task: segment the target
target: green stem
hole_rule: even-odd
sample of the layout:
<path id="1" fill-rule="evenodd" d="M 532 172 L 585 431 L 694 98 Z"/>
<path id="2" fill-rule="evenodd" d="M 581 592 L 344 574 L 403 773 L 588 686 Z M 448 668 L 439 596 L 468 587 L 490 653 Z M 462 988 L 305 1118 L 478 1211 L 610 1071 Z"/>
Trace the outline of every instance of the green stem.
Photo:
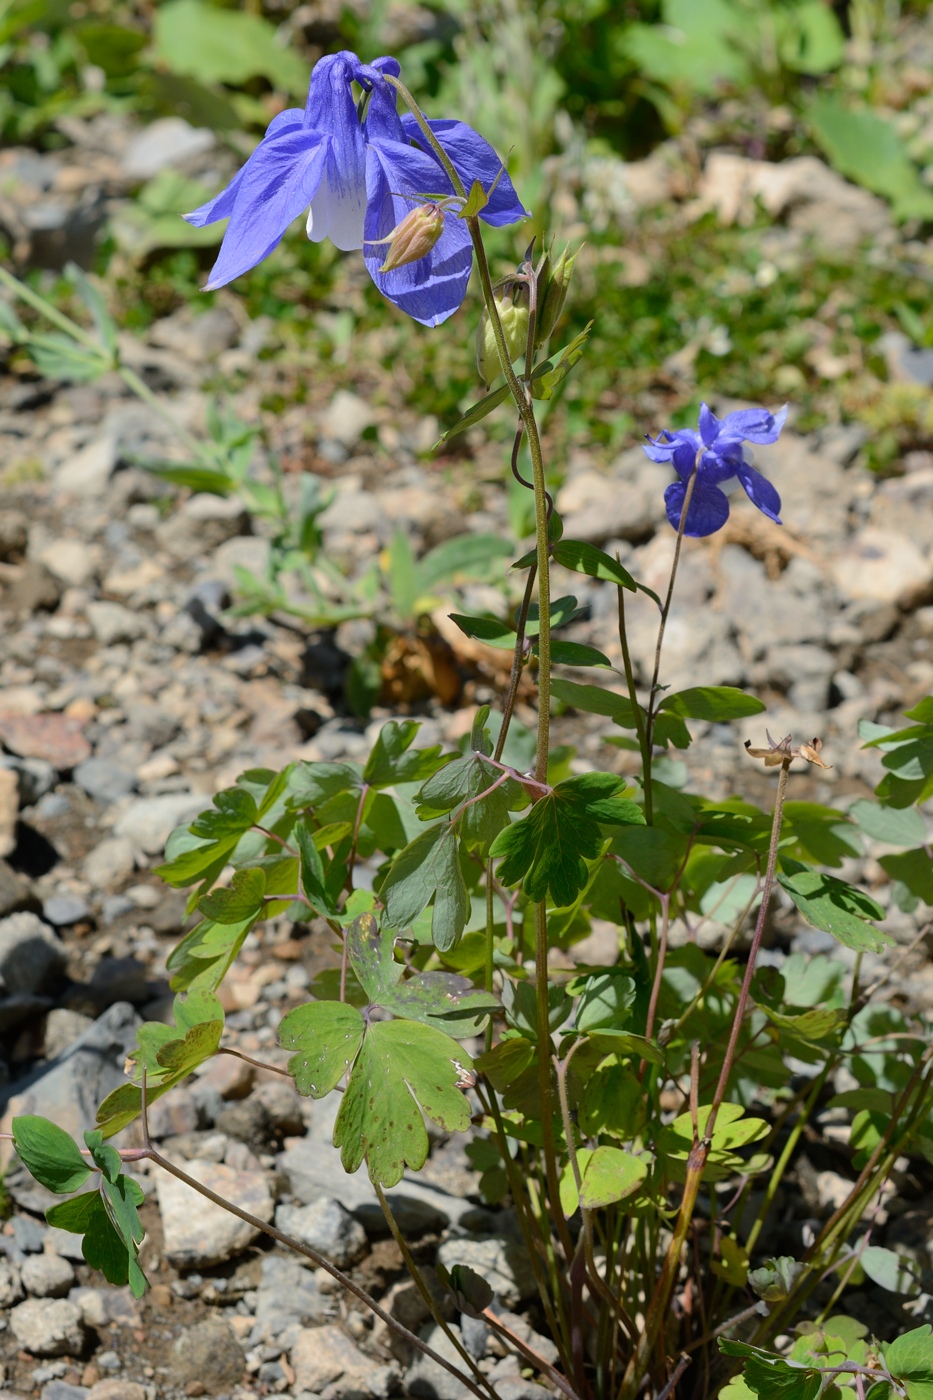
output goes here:
<path id="1" fill-rule="evenodd" d="M 100 353 L 102 346 L 96 339 L 79 325 L 40 295 L 5 269 L 0 266 L 0 283 L 7 286 L 18 298 L 24 301 L 75 340 L 89 349 Z"/>
<path id="2" fill-rule="evenodd" d="M 168 425 L 201 463 L 210 468 L 216 469 L 217 465 L 209 450 L 190 433 L 164 406 L 159 398 L 135 371 L 119 363 L 116 367 L 126 386 L 141 400 L 147 404 Z"/>
<path id="3" fill-rule="evenodd" d="M 624 672 L 630 701 L 633 708 L 637 736 L 642 757 L 643 773 L 650 776 L 650 749 L 644 714 L 638 700 L 626 628 L 624 594 L 626 590 L 620 584 L 617 588 L 618 600 L 618 625 Z M 647 825 L 651 825 L 653 816 L 653 802 L 648 781 L 645 790 L 645 812 Z"/>

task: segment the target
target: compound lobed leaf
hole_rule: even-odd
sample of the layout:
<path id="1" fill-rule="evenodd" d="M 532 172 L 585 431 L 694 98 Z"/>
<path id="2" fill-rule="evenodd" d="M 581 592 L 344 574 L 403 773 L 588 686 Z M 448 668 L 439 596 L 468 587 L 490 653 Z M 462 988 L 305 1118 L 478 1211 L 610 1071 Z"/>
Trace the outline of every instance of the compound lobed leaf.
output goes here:
<path id="1" fill-rule="evenodd" d="M 34 1115 L 24 1115 L 13 1119 L 12 1128 L 15 1148 L 20 1158 L 38 1182 L 56 1194 L 65 1194 L 78 1190 L 91 1174 L 91 1167 L 70 1135 L 48 1119 Z"/>
<path id="2" fill-rule="evenodd" d="M 372 1181 L 388 1188 L 398 1183 L 406 1167 L 419 1170 L 426 1160 L 429 1144 L 422 1114 L 446 1131 L 466 1131 L 472 1112 L 462 1090 L 473 1083 L 472 1061 L 455 1041 L 437 1029 L 410 1021 L 375 1022 L 368 1027 L 335 1122 L 334 1145 L 340 1148 L 345 1171 L 354 1172 L 365 1158 Z"/>
<path id="3" fill-rule="evenodd" d="M 499 833 L 490 847 L 490 856 L 503 859 L 496 874 L 508 886 L 522 881 L 527 898 L 537 901 L 550 896 L 556 908 L 569 906 L 588 881 L 585 859 L 593 859 L 599 854 L 603 839 L 598 823 L 621 825 L 644 823 L 644 813 L 633 801 L 616 796 L 626 787 L 625 780 L 608 773 L 591 773 L 564 780 L 536 802 L 526 815 Z"/>
<path id="4" fill-rule="evenodd" d="M 213 799 L 214 810 L 207 810 L 199 815 L 188 828 L 194 835 L 211 840 L 216 840 L 232 835 L 240 836 L 254 824 L 258 815 L 257 805 L 252 795 L 241 787 L 232 787 L 216 794 Z"/>
<path id="5" fill-rule="evenodd" d="M 410 927 L 433 898 L 432 935 L 435 946 L 441 951 L 448 951 L 458 942 L 469 916 L 470 902 L 460 865 L 456 827 L 451 823 L 441 822 L 429 828 L 406 846 L 396 857 L 379 893 L 386 904 L 386 918 L 395 929 Z"/>
<path id="6" fill-rule="evenodd" d="M 84 1132 L 85 1144 L 90 1151 L 92 1159 L 99 1168 L 108 1182 L 114 1183 L 120 1174 L 122 1163 L 120 1155 L 114 1148 L 104 1144 L 103 1133 L 98 1129 Z"/>
<path id="7" fill-rule="evenodd" d="M 933 864 L 927 850 L 922 847 L 912 850 L 880 857 L 879 862 L 891 879 L 902 883 L 912 895 L 929 905 L 933 903 Z"/>
<path id="8" fill-rule="evenodd" d="M 363 772 L 363 781 L 371 788 L 380 788 L 399 783 L 424 781 L 446 761 L 441 754 L 441 745 L 412 751 L 411 746 L 421 726 L 416 720 L 388 721 L 380 731 Z"/>
<path id="9" fill-rule="evenodd" d="M 198 902 L 198 908 L 203 915 L 214 922 L 224 924 L 238 924 L 244 920 L 257 917 L 263 911 L 266 888 L 266 871 L 260 867 L 251 867 L 235 871 L 229 888 L 219 888 L 204 896 Z"/>
<path id="10" fill-rule="evenodd" d="M 648 1175 L 648 1162 L 623 1149 L 610 1146 L 598 1146 L 589 1159 L 583 1172 L 579 1200 L 581 1207 L 592 1209 L 607 1206 L 623 1199 L 634 1192 Z"/>
<path id="11" fill-rule="evenodd" d="M 933 1333 L 929 1323 L 904 1334 L 883 1348 L 884 1359 L 891 1376 L 903 1383 L 909 1400 L 929 1400 L 933 1392 Z"/>
<path id="12" fill-rule="evenodd" d="M 137 1247 L 143 1236 L 135 1209 L 143 1201 L 143 1194 L 137 1183 L 122 1175 L 115 1186 L 105 1183 L 124 1203 L 119 1208 L 122 1220 L 124 1209 L 132 1211 L 133 1223 L 128 1243 L 114 1222 L 100 1191 L 94 1190 L 55 1205 L 45 1213 L 48 1224 L 83 1236 L 82 1253 L 90 1267 L 103 1273 L 109 1282 L 117 1286 L 129 1285 L 134 1296 L 140 1298 L 149 1285 L 137 1261 Z M 131 1219 L 127 1214 L 126 1219 L 129 1228 Z"/>
<path id="13" fill-rule="evenodd" d="M 283 1017 L 278 1030 L 278 1044 L 293 1053 L 287 1068 L 294 1078 L 299 1093 L 314 1098 L 321 1098 L 333 1090 L 356 1059 L 366 1029 L 363 1017 L 357 1009 L 342 1002 L 321 1001 L 308 1003 L 289 1012 Z"/>

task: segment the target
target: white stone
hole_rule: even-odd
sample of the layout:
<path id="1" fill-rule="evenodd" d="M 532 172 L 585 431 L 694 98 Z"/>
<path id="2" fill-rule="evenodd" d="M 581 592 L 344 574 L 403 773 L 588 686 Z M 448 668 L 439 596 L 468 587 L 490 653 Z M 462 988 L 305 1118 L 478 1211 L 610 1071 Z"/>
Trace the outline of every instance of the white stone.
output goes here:
<path id="1" fill-rule="evenodd" d="M 857 533 L 833 562 L 833 576 L 839 590 L 847 600 L 872 600 L 909 606 L 911 599 L 922 595 L 933 581 L 933 564 L 910 539 L 902 535 L 869 526 Z"/>
<path id="2" fill-rule="evenodd" d="M 114 836 L 128 840 L 133 847 L 150 855 L 160 855 L 172 830 L 179 825 L 186 825 L 211 804 L 203 794 L 187 793 L 173 793 L 133 800 L 114 825 Z"/>
<path id="3" fill-rule="evenodd" d="M 215 143 L 214 134 L 207 128 L 192 126 L 180 117 L 168 116 L 150 123 L 130 141 L 122 161 L 123 171 L 132 180 L 148 180 L 163 169 L 177 166 L 180 162 L 211 150 Z"/>
<path id="4" fill-rule="evenodd" d="M 55 485 L 62 491 L 85 497 L 99 495 L 107 490 L 112 473 L 116 465 L 118 453 L 116 438 L 108 433 L 95 439 L 68 459 L 55 475 Z"/>
<path id="5" fill-rule="evenodd" d="M 81 1313 L 78 1308 L 67 1299 L 30 1299 L 13 1308 L 9 1315 L 10 1326 L 19 1345 L 35 1356 L 77 1355 L 82 1350 L 84 1335 Z"/>
<path id="6" fill-rule="evenodd" d="M 19 807 L 19 775 L 15 770 L 3 767 L 0 770 L 0 857 L 5 857 L 13 851 L 16 845 L 16 829 Z"/>
<path id="7" fill-rule="evenodd" d="M 196 1190 L 160 1169 L 155 1176 L 158 1200 L 163 1225 L 165 1257 L 175 1266 L 185 1268 L 205 1267 L 222 1262 L 240 1253 L 259 1236 L 259 1230 L 200 1195 Z M 253 1171 L 235 1171 L 228 1166 L 196 1158 L 185 1166 L 187 1174 L 264 1222 L 272 1221 L 274 1205 L 265 1174 Z"/>

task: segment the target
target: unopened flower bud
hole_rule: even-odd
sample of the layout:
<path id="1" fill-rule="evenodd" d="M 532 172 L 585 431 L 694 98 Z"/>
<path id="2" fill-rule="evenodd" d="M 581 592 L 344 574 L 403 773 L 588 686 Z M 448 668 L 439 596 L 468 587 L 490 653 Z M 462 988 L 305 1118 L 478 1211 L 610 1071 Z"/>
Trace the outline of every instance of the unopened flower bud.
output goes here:
<path id="1" fill-rule="evenodd" d="M 427 255 L 439 240 L 444 228 L 444 212 L 437 203 L 429 202 L 412 209 L 387 237 L 379 240 L 367 240 L 371 244 L 388 244 L 389 248 L 385 261 L 378 271 L 385 273 L 420 259 Z"/>
<path id="2" fill-rule="evenodd" d="M 549 337 L 561 315 L 572 275 L 577 254 L 570 255 L 568 245 L 551 267 L 542 299 L 539 303 L 536 334 L 537 343 L 542 343 Z"/>
<path id="3" fill-rule="evenodd" d="M 497 296 L 495 300 L 510 359 L 513 363 L 526 350 L 529 316 L 527 296 L 522 303 L 516 304 L 510 295 L 503 298 Z M 490 384 L 501 371 L 501 367 L 495 333 L 488 312 L 484 308 L 476 333 L 476 351 L 478 372 L 485 383 Z"/>

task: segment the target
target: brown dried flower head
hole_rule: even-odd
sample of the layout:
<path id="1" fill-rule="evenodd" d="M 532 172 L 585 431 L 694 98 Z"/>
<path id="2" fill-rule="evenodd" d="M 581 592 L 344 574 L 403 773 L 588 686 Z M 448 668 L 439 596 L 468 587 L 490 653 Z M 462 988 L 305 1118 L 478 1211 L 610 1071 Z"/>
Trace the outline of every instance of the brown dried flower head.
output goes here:
<path id="1" fill-rule="evenodd" d="M 762 759 L 767 768 L 789 764 L 796 758 L 801 758 L 822 769 L 828 769 L 832 767 L 824 762 L 820 755 L 822 740 L 816 736 L 808 743 L 804 743 L 792 748 L 790 735 L 776 742 L 766 729 L 768 747 L 753 747 L 750 740 L 745 741 L 745 749 L 751 757 Z"/>

